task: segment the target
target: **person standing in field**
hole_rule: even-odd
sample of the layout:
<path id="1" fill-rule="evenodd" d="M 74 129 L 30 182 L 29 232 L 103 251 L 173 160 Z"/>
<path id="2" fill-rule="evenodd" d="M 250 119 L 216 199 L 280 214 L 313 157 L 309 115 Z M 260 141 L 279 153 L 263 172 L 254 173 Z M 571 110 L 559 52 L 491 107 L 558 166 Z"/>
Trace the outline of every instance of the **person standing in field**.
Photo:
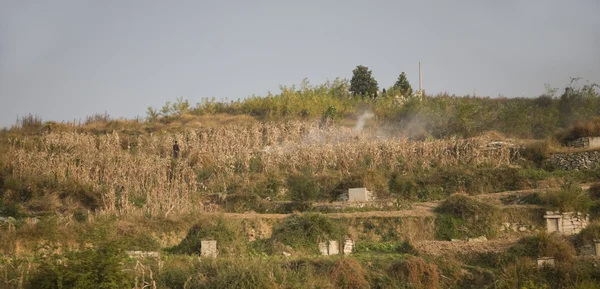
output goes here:
<path id="1" fill-rule="evenodd" d="M 173 146 L 173 152 L 174 158 L 178 158 L 179 153 L 180 149 L 177 141 L 176 140 Z"/>

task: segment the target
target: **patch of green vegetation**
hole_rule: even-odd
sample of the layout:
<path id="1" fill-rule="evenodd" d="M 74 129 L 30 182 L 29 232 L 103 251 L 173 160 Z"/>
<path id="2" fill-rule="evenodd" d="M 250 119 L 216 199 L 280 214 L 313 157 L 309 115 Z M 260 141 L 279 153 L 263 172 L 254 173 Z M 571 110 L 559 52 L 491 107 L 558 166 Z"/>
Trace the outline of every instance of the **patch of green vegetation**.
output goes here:
<path id="1" fill-rule="evenodd" d="M 507 167 L 493 168 L 481 168 L 461 167 L 459 168 L 439 168 L 425 172 L 418 172 L 415 174 L 401 174 L 398 172 L 393 173 L 388 184 L 390 193 L 402 200 L 417 201 L 424 201 L 439 200 L 447 197 L 452 194 L 461 192 L 473 195 L 511 190 L 516 190 L 525 188 L 529 186 L 529 182 L 524 176 L 519 173 L 519 169 Z"/>
<path id="2" fill-rule="evenodd" d="M 410 242 L 406 241 L 392 242 L 372 242 L 360 241 L 355 243 L 354 249 L 354 253 L 372 253 L 395 254 L 409 254 L 416 255 L 417 252 Z"/>
<path id="3" fill-rule="evenodd" d="M 546 204 L 542 196 L 537 192 L 536 192 L 529 194 L 524 195 L 526 196 L 521 196 L 517 194 L 510 195 L 505 197 L 503 197 L 500 199 L 503 204 L 506 205 L 520 204 L 535 205 L 542 205 Z"/>
<path id="4" fill-rule="evenodd" d="M 224 218 L 222 215 L 217 218 L 203 218 L 189 230 L 185 238 L 178 245 L 164 250 L 170 253 L 174 253 L 196 255 L 200 255 L 201 241 L 206 240 L 213 240 L 217 241 L 220 254 L 224 255 L 239 254 L 245 252 L 247 242 L 241 234 L 241 226 L 238 221 Z"/>
<path id="5" fill-rule="evenodd" d="M 591 203 L 592 203 L 588 193 L 582 189 L 578 183 L 569 180 L 562 184 L 560 190 L 548 192 L 545 198 L 547 210 L 557 210 L 563 212 L 573 212 L 588 213 L 590 209 Z"/>
<path id="6" fill-rule="evenodd" d="M 346 233 L 347 228 L 342 224 L 335 221 L 323 214 L 317 213 L 305 213 L 303 214 L 294 214 L 284 219 L 281 223 L 277 224 L 273 227 L 272 240 L 291 247 L 294 249 L 305 250 L 313 252 L 318 252 L 318 243 L 330 240 L 342 240 Z"/>
<path id="7" fill-rule="evenodd" d="M 123 263 L 127 257 L 123 249 L 113 243 L 102 243 L 93 248 L 89 248 L 78 251 L 71 251 L 59 254 L 58 253 L 44 254 L 38 256 L 38 260 L 39 264 L 35 271 L 27 282 L 27 288 L 51 289 L 58 288 L 96 288 L 117 289 L 131 287 L 133 282 L 133 275 L 124 270 Z"/>
<path id="8" fill-rule="evenodd" d="M 600 240 L 600 223 L 598 222 L 594 222 L 590 224 L 586 227 L 587 228 L 582 229 L 580 233 L 575 236 L 574 243 L 578 246 L 589 245 L 593 245 L 595 241 L 596 240 Z"/>
<path id="9" fill-rule="evenodd" d="M 436 238 L 440 240 L 461 239 L 473 237 L 485 236 L 488 238 L 492 238 L 496 237 L 498 233 L 497 229 L 500 218 L 499 210 L 492 205 L 475 200 L 465 195 L 459 194 L 455 194 L 446 199 L 441 205 L 436 208 L 436 213 L 440 214 L 436 218 Z"/>
<path id="10" fill-rule="evenodd" d="M 535 258 L 542 257 L 552 257 L 558 261 L 572 261 L 576 256 L 574 247 L 570 242 L 561 236 L 554 234 L 548 234 L 544 232 L 541 232 L 531 236 L 523 238 L 514 246 L 510 248 L 508 252 L 514 256 Z"/>
<path id="11" fill-rule="evenodd" d="M 133 277 L 130 271 L 124 271 L 127 261 L 124 244 L 114 233 L 114 219 L 99 220 L 93 227 L 89 228 L 79 241 L 79 249 L 65 252 L 59 252 L 57 247 L 50 244 L 42 245 L 36 252 L 35 258 L 37 265 L 26 282 L 26 288 L 104 288 L 108 289 L 127 288 L 133 285 Z"/>

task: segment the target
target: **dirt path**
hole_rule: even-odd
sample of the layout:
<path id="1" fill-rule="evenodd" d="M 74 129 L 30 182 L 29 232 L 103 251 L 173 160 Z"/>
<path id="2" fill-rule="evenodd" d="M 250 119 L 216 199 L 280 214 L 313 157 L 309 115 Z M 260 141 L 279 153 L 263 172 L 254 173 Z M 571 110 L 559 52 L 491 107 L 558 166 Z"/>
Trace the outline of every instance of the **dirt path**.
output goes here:
<path id="1" fill-rule="evenodd" d="M 327 215 L 332 218 L 357 218 L 380 217 L 423 217 L 434 216 L 434 210 L 442 201 L 432 201 L 430 202 L 416 202 L 410 204 L 410 208 L 397 210 L 356 212 L 344 213 L 328 213 Z M 525 205 L 517 204 L 505 205 L 501 202 L 503 198 L 515 195 L 520 198 L 533 193 L 551 190 L 556 190 L 556 188 L 547 188 L 543 189 L 528 189 L 484 194 L 473 196 L 475 199 L 492 204 L 504 207 L 516 207 L 539 208 L 539 206 L 533 205 Z M 205 214 L 217 216 L 222 215 L 227 218 L 250 219 L 284 219 L 292 214 L 263 214 L 251 212 L 243 213 L 206 212 Z M 585 190 L 590 185 L 582 185 Z"/>
<path id="2" fill-rule="evenodd" d="M 514 236 L 506 238 L 482 241 L 437 241 L 433 240 L 427 241 L 417 241 L 413 242 L 413 246 L 420 252 L 425 255 L 437 256 L 440 255 L 471 253 L 500 252 L 504 251 L 512 246 L 519 240 L 519 236 Z M 358 218 L 381 217 L 429 217 L 434 216 L 434 209 L 443 201 L 434 201 L 430 202 L 419 202 L 411 203 L 409 208 L 391 211 L 374 211 L 343 213 L 332 213 L 326 214 L 332 218 Z M 502 199 L 511 196 L 515 196 L 519 199 L 536 192 L 542 192 L 551 190 L 555 190 L 558 188 L 540 188 L 538 189 L 532 189 L 509 191 L 477 195 L 472 197 L 478 200 L 506 208 L 515 207 L 540 208 L 539 206 L 533 205 L 512 204 L 506 205 L 502 203 Z M 206 214 L 222 215 L 228 218 L 255 219 L 284 219 L 292 214 L 261 214 L 253 213 L 208 213 Z M 582 188 L 587 189 L 588 185 L 582 185 Z"/>
<path id="3" fill-rule="evenodd" d="M 516 243 L 519 239 L 498 239 L 496 240 L 492 240 L 476 242 L 461 241 L 457 242 L 445 241 L 426 241 L 414 242 L 413 245 L 418 251 L 426 255 L 434 255 L 432 256 L 452 254 L 469 253 L 501 252 L 507 249 Z"/>
<path id="4" fill-rule="evenodd" d="M 426 203 L 418 203 L 412 204 L 411 208 L 407 209 L 390 211 L 371 211 L 361 212 L 339 213 L 328 213 L 327 216 L 331 218 L 357 218 L 380 217 L 421 217 L 434 216 L 433 209 L 440 203 L 434 202 L 428 202 Z M 251 212 L 252 213 L 229 213 L 211 212 L 204 215 L 223 216 L 228 218 L 251 219 L 283 219 L 293 214 L 263 214 Z"/>

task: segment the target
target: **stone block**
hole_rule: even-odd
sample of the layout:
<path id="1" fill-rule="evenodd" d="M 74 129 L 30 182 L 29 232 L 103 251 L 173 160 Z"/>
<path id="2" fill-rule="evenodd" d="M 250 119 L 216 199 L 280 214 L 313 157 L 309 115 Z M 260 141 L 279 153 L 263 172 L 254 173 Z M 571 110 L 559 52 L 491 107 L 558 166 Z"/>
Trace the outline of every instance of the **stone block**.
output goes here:
<path id="1" fill-rule="evenodd" d="M 319 250 L 322 256 L 323 255 L 327 255 L 329 254 L 328 251 L 328 246 L 326 242 L 320 242 L 319 245 Z"/>
<path id="2" fill-rule="evenodd" d="M 331 255 L 338 255 L 339 253 L 339 245 L 337 241 L 331 240 L 329 242 L 328 250 L 328 254 Z"/>
<path id="3" fill-rule="evenodd" d="M 369 193 L 366 188 L 352 188 L 348 190 L 348 201 L 352 202 L 357 201 L 362 202 L 366 201 L 370 201 L 369 194 Z"/>
<path id="4" fill-rule="evenodd" d="M 468 242 L 483 242 L 487 241 L 487 238 L 484 236 L 479 236 L 481 237 L 474 238 L 470 238 L 469 237 Z"/>
<path id="5" fill-rule="evenodd" d="M 149 257 L 154 258 L 159 258 L 159 252 L 152 251 L 148 252 L 142 251 L 126 251 L 127 255 L 132 258 L 141 258 L 141 259 Z"/>
<path id="6" fill-rule="evenodd" d="M 344 255 L 348 255 L 352 253 L 354 246 L 354 242 L 350 239 L 346 239 L 344 245 L 343 249 L 343 253 Z"/>
<path id="7" fill-rule="evenodd" d="M 543 267 L 545 266 L 554 267 L 555 263 L 555 262 L 554 258 L 550 257 L 541 257 L 543 258 L 538 258 L 537 261 L 538 268 Z"/>
<path id="8" fill-rule="evenodd" d="M 203 257 L 210 257 L 214 258 L 217 257 L 218 253 L 217 246 L 217 241 L 213 240 L 201 240 L 201 250 L 200 255 Z"/>

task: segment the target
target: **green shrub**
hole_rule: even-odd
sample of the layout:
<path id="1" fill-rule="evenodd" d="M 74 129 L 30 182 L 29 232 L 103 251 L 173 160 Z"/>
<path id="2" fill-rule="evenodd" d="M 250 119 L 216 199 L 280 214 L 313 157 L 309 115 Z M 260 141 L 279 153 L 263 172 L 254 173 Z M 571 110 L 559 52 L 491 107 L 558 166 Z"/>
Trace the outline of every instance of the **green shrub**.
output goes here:
<path id="1" fill-rule="evenodd" d="M 226 210 L 224 211 L 231 212 L 242 213 L 248 211 L 254 211 L 260 213 L 264 213 L 268 212 L 273 203 L 260 198 L 258 195 L 251 193 L 237 193 L 233 194 L 227 195 L 221 207 Z"/>
<path id="2" fill-rule="evenodd" d="M 553 257 L 555 260 L 560 262 L 565 261 L 572 261 L 575 257 L 575 250 L 571 244 L 561 236 L 554 234 L 549 234 L 542 232 L 535 235 L 523 238 L 514 246 L 509 249 L 509 253 L 515 256 L 523 257 L 523 256 L 532 258 L 545 257 Z"/>
<path id="3" fill-rule="evenodd" d="M 334 266 L 330 274 L 332 280 L 335 285 L 335 288 L 354 289 L 366 288 L 370 288 L 370 285 L 367 279 L 367 272 L 362 267 L 355 259 L 349 258 L 342 258 L 337 261 Z"/>
<path id="4" fill-rule="evenodd" d="M 404 200 L 417 200 L 419 195 L 420 187 L 415 181 L 415 180 L 409 177 L 403 176 L 396 172 L 392 174 L 392 176 L 389 182 L 389 189 L 390 193 L 400 197 Z"/>
<path id="5" fill-rule="evenodd" d="M 536 141 L 530 142 L 524 145 L 520 150 L 520 155 L 525 159 L 530 161 L 535 164 L 538 168 L 542 167 L 543 161 L 547 159 L 550 155 L 551 147 L 549 140 L 543 140 L 541 141 Z"/>
<path id="6" fill-rule="evenodd" d="M 187 256 L 168 256 L 168 258 L 165 258 L 164 269 L 160 271 L 159 275 L 157 279 L 159 287 L 157 288 L 163 288 L 159 285 L 162 285 L 166 288 L 185 288 L 186 282 L 193 281 L 193 278 L 199 266 L 199 261 L 191 259 Z"/>
<path id="7" fill-rule="evenodd" d="M 572 125 L 567 129 L 556 135 L 563 143 L 565 143 L 584 137 L 593 137 L 600 136 L 600 117 L 595 117 L 590 120 L 586 121 L 578 120 Z"/>
<path id="8" fill-rule="evenodd" d="M 594 240 L 600 240 L 600 223 L 598 222 L 594 222 L 590 224 L 586 227 L 587 228 L 582 229 L 580 233 L 575 237 L 574 243 L 578 246 L 588 245 L 592 245 L 594 244 Z"/>
<path id="9" fill-rule="evenodd" d="M 409 257 L 408 259 L 392 264 L 390 268 L 390 275 L 397 279 L 407 282 L 413 287 L 410 288 L 427 289 L 435 289 L 439 288 L 439 276 L 437 266 L 434 264 L 429 264 L 419 257 Z"/>
<path id="10" fill-rule="evenodd" d="M 314 252 L 318 252 L 318 242 L 333 240 L 342 240 L 346 231 L 346 227 L 334 221 L 325 215 L 320 213 L 306 213 L 302 214 L 294 214 L 284 219 L 281 223 L 277 224 L 273 227 L 272 240 L 278 242 L 296 249 L 303 249 Z"/>
<path id="11" fill-rule="evenodd" d="M 546 196 L 546 206 L 548 210 L 557 210 L 563 212 L 573 212 L 588 213 L 590 208 L 591 202 L 588 193 L 583 190 L 578 183 L 567 181 L 561 185 L 561 189 L 557 191 L 548 192 Z"/>
<path id="12" fill-rule="evenodd" d="M 183 240 L 177 245 L 171 248 L 167 249 L 168 252 L 195 255 L 200 254 L 201 245 L 201 241 L 206 240 L 216 240 L 219 252 L 221 254 L 227 255 L 243 253 L 246 249 L 246 241 L 240 232 L 241 228 L 238 222 L 230 219 L 226 220 L 222 215 L 217 218 L 204 218 L 196 224 L 192 226 Z"/>
<path id="13" fill-rule="evenodd" d="M 131 288 L 133 277 L 123 269 L 123 263 L 127 257 L 123 249 L 112 242 L 105 242 L 93 248 L 87 248 L 80 251 L 71 251 L 61 255 L 52 253 L 47 255 L 43 254 L 39 256 L 39 265 L 36 271 L 32 275 L 28 283 L 28 288 L 50 289 L 57 288 L 95 288 L 110 289 Z"/>
<path id="14" fill-rule="evenodd" d="M 485 236 L 489 238 L 495 237 L 498 233 L 497 228 L 500 221 L 499 216 L 499 210 L 492 205 L 480 202 L 462 194 L 454 194 L 447 199 L 435 210 L 439 214 L 436 218 L 436 237 L 442 240 L 459 239 L 463 238 Z"/>
<path id="15" fill-rule="evenodd" d="M 254 192 L 258 195 L 263 198 L 269 198 L 273 201 L 275 199 L 281 190 L 282 184 L 279 179 L 276 175 L 269 175 L 263 180 L 258 182 L 254 188 Z"/>
<path id="16" fill-rule="evenodd" d="M 371 242 L 359 241 L 355 243 L 354 253 L 386 253 L 407 254 L 411 254 L 416 255 L 418 252 L 412 245 L 409 241 L 389 242 Z"/>
<path id="17" fill-rule="evenodd" d="M 317 183 L 311 170 L 306 169 L 301 173 L 293 174 L 288 177 L 286 182 L 292 202 L 299 205 L 299 208 L 306 209 L 310 207 L 312 203 L 316 198 L 319 192 L 319 187 Z"/>
<path id="18" fill-rule="evenodd" d="M 598 182 L 593 184 L 592 184 L 589 189 L 589 197 L 593 200 L 600 200 L 600 182 Z"/>
<path id="19" fill-rule="evenodd" d="M 495 282 L 495 288 L 510 289 L 515 288 L 524 289 L 528 288 L 535 289 L 549 288 L 549 284 L 543 278 L 539 273 L 536 266 L 535 261 L 527 257 L 521 257 L 511 263 L 501 267 L 500 273 Z"/>
<path id="20" fill-rule="evenodd" d="M 186 281 L 186 286 L 181 288 L 204 288 L 217 289 L 238 288 L 259 289 L 280 288 L 276 276 L 281 275 L 280 268 L 267 261 L 259 259 L 254 260 L 248 259 L 241 259 L 223 259 L 212 262 L 201 262 L 196 270 L 197 273 L 190 275 Z"/>

